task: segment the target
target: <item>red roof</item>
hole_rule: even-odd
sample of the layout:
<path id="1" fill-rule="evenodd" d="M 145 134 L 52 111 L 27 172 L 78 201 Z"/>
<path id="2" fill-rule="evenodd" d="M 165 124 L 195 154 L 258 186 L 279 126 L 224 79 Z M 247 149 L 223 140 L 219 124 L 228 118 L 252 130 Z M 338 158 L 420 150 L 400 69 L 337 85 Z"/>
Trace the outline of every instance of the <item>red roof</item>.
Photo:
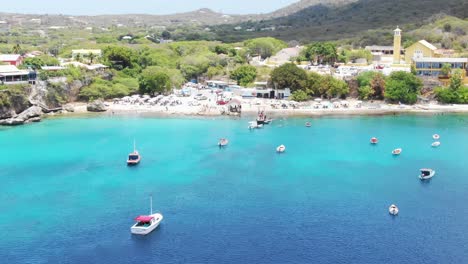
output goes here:
<path id="1" fill-rule="evenodd" d="M 141 222 L 149 222 L 155 217 L 151 216 L 139 216 L 135 218 L 136 221 Z"/>

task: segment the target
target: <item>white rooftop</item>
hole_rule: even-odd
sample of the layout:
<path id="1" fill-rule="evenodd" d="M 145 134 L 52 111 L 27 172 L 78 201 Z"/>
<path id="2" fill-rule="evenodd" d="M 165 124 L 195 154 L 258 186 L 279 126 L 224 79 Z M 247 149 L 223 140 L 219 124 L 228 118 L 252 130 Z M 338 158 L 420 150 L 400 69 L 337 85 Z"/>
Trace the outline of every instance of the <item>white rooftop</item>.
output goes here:
<path id="1" fill-rule="evenodd" d="M 0 54 L 0 61 L 17 61 L 21 56 L 22 55 L 16 54 Z"/>
<path id="2" fill-rule="evenodd" d="M 29 74 L 29 71 L 23 70 L 19 70 L 16 66 L 12 65 L 0 65 L 0 75 L 3 76 L 20 75 L 24 75 Z"/>

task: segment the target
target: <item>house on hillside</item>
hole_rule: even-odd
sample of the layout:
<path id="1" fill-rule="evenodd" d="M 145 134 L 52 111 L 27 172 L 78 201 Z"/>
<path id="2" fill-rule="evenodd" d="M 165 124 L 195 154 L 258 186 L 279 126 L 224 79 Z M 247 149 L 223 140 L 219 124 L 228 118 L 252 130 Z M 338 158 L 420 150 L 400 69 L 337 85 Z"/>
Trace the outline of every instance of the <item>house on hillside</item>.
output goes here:
<path id="1" fill-rule="evenodd" d="M 19 66 L 21 65 L 23 61 L 23 57 L 21 55 L 17 54 L 1 54 L 0 57 L 0 62 L 2 62 L 6 64 L 15 66 Z"/>
<path id="2" fill-rule="evenodd" d="M 36 72 L 32 71 L 24 70 L 19 70 L 16 66 L 12 65 L 0 65 L 0 84 L 11 84 L 30 83 L 34 83 L 37 77 Z"/>

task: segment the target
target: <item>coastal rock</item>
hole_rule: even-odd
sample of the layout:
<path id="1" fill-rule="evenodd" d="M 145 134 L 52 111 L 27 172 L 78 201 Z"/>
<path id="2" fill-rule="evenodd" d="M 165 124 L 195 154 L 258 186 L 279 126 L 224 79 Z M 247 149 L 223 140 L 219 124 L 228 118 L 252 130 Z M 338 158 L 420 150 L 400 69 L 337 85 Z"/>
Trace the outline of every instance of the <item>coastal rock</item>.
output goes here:
<path id="1" fill-rule="evenodd" d="M 29 122 L 40 122 L 41 121 L 41 117 L 34 117 L 28 120 L 26 121 Z"/>
<path id="2" fill-rule="evenodd" d="M 23 119 L 21 120 L 25 121 L 32 118 L 39 117 L 42 115 L 42 108 L 38 106 L 32 106 L 19 114 L 16 118 L 19 119 Z"/>
<path id="3" fill-rule="evenodd" d="M 11 118 L 16 115 L 15 110 L 9 107 L 5 107 L 3 106 L 1 107 L 0 108 L 0 119 L 4 119 Z"/>
<path id="4" fill-rule="evenodd" d="M 65 105 L 63 108 L 63 110 L 65 110 L 67 112 L 75 112 L 75 110 L 73 106 L 69 105 Z"/>
<path id="5" fill-rule="evenodd" d="M 103 112 L 107 111 L 107 109 L 105 103 L 101 100 L 95 100 L 95 101 L 88 103 L 87 107 L 87 111 L 92 112 Z"/>
<path id="6" fill-rule="evenodd" d="M 8 119 L 0 120 L 0 125 L 11 126 L 21 125 L 24 124 L 24 119 L 16 118 L 10 118 Z"/>

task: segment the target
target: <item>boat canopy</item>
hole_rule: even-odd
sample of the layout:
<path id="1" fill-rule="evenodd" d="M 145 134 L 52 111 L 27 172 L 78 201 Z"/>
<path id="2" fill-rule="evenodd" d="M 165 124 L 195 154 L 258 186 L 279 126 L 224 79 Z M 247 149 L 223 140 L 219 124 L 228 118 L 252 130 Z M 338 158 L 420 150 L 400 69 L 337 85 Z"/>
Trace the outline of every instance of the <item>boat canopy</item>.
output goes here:
<path id="1" fill-rule="evenodd" d="M 139 216 L 135 218 L 136 221 L 141 222 L 149 222 L 155 217 L 151 216 Z"/>

